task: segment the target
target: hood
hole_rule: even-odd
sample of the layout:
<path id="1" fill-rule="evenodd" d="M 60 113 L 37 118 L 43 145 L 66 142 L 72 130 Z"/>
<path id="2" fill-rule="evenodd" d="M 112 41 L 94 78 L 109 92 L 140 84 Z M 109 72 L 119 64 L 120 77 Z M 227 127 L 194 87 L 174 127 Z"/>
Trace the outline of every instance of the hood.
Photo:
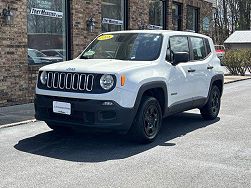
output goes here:
<path id="1" fill-rule="evenodd" d="M 104 59 L 74 59 L 74 60 L 57 63 L 52 64 L 44 66 L 39 70 L 51 71 L 68 72 L 72 72 L 93 73 L 118 73 L 122 71 L 125 71 L 129 69 L 141 67 L 149 65 L 151 65 L 152 61 L 130 61 L 132 60 L 126 61 L 122 60 Z"/>

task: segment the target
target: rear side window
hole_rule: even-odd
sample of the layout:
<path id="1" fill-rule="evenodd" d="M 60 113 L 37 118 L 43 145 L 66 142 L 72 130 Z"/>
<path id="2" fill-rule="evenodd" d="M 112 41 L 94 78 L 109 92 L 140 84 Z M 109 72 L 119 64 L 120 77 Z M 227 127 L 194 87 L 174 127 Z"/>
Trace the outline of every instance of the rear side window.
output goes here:
<path id="1" fill-rule="evenodd" d="M 192 55 L 193 53 L 193 60 L 202 60 L 207 56 L 205 43 L 204 42 L 203 38 L 195 37 L 190 37 L 191 39 L 192 51 L 193 51 Z"/>

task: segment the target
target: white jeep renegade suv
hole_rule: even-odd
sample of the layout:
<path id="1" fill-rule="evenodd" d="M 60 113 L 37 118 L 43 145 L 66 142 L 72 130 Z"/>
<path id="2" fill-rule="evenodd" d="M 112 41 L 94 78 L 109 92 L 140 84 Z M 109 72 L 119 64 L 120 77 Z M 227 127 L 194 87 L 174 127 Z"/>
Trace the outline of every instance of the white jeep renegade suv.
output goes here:
<path id="1" fill-rule="evenodd" d="M 44 66 L 40 69 L 37 82 L 35 103 L 36 119 L 45 121 L 49 127 L 57 131 L 69 128 L 103 129 L 128 133 L 140 142 L 150 142 L 155 139 L 160 129 L 162 120 L 166 116 L 199 107 L 203 119 L 210 120 L 217 118 L 220 108 L 221 97 L 223 90 L 223 73 L 220 66 L 220 62 L 216 55 L 212 39 L 206 36 L 189 32 L 167 31 L 144 31 L 125 31 L 100 34 L 83 52 L 79 57 L 73 60 Z"/>

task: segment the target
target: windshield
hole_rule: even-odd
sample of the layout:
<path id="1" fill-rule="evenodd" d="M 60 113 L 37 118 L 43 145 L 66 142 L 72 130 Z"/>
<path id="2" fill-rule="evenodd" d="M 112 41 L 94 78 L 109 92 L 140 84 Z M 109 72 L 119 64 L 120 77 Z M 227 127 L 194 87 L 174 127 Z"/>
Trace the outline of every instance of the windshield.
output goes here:
<path id="1" fill-rule="evenodd" d="M 118 33 L 116 34 L 107 34 L 99 36 L 96 40 L 92 42 L 90 46 L 84 51 L 80 58 L 83 59 L 111 59 L 128 60 L 145 61 L 149 61 L 156 60 L 159 56 L 162 44 L 162 35 L 158 34 L 138 33 Z"/>

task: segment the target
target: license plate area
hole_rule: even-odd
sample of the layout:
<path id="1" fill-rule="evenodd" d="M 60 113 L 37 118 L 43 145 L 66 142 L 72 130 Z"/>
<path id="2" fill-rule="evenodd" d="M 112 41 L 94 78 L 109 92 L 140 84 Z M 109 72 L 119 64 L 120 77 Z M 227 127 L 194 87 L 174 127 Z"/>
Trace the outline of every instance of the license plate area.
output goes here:
<path id="1" fill-rule="evenodd" d="M 71 115 L 71 105 L 70 103 L 55 101 L 53 101 L 53 112 L 56 113 L 60 114 Z"/>

